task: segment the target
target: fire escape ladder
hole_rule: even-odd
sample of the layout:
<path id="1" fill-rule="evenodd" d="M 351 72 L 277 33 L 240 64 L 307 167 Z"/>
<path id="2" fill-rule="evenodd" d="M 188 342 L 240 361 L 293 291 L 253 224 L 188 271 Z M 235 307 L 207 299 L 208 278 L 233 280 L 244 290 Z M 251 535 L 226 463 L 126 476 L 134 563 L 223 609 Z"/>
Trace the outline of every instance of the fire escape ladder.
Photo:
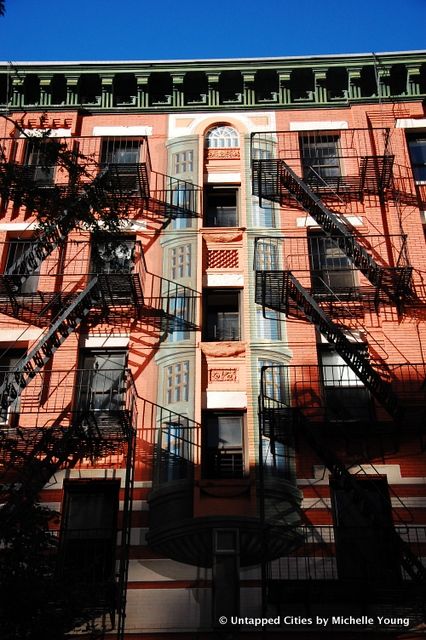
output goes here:
<path id="1" fill-rule="evenodd" d="M 70 213 L 65 212 L 57 223 L 51 228 L 42 230 L 34 237 L 20 257 L 9 267 L 1 278 L 2 286 L 13 295 L 17 293 L 25 282 L 40 266 L 43 261 L 59 246 L 64 244 L 68 234 L 75 225 L 75 221 Z"/>
<path id="2" fill-rule="evenodd" d="M 86 287 L 65 309 L 27 355 L 18 364 L 15 370 L 8 375 L 0 388 L 1 409 L 5 410 L 18 398 L 34 377 L 50 359 L 70 334 L 74 332 L 89 313 L 93 304 L 101 302 L 97 278 L 93 278 Z"/>
<path id="3" fill-rule="evenodd" d="M 322 228 L 329 236 L 342 238 L 342 242 L 338 246 L 351 261 L 376 288 L 385 292 L 389 298 L 399 304 L 401 295 L 402 282 L 404 278 L 404 267 L 395 269 L 379 265 L 368 252 L 357 240 L 344 223 L 339 220 L 338 216 L 324 205 L 321 200 L 307 185 L 284 161 L 280 159 L 279 178 L 281 183 L 302 207 Z M 405 268 L 409 270 L 409 275 L 405 277 L 411 277 L 411 268 Z M 408 293 L 405 287 L 404 291 Z"/>
<path id="4" fill-rule="evenodd" d="M 343 359 L 391 416 L 398 419 L 401 411 L 398 399 L 388 382 L 384 381 L 365 356 L 361 353 L 356 344 L 350 341 L 340 327 L 333 322 L 315 300 L 294 276 L 290 271 L 267 272 L 257 271 L 256 276 L 256 284 L 260 285 L 261 297 L 257 288 L 256 302 L 262 304 L 263 308 L 268 307 L 281 312 L 288 312 L 290 298 L 296 305 L 298 310 L 302 311 L 306 318 L 316 326 L 324 337 L 332 344 Z"/>

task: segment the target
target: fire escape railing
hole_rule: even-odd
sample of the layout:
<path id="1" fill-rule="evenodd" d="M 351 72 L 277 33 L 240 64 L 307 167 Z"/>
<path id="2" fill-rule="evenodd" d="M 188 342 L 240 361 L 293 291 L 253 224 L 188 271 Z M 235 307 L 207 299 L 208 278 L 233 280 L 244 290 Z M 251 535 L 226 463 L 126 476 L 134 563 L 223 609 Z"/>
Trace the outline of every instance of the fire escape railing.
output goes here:
<path id="1" fill-rule="evenodd" d="M 201 453 L 201 425 L 192 419 L 172 410 L 142 398 L 140 398 L 140 411 L 142 443 L 141 448 L 147 460 L 153 466 L 153 489 L 159 488 L 168 483 L 178 480 L 193 480 L 195 466 L 200 465 Z"/>
<path id="2" fill-rule="evenodd" d="M 112 320 L 117 313 L 120 318 L 134 316 L 153 324 L 167 334 L 176 331 L 190 331 L 197 330 L 196 317 L 200 295 L 192 289 L 148 272 L 141 243 L 135 242 L 129 261 L 121 266 L 115 261 L 111 272 L 105 269 L 106 263 L 92 264 L 91 273 L 87 273 L 89 256 L 89 243 L 74 241 L 67 244 L 61 255 L 51 256 L 43 263 L 43 270 L 39 273 L 40 285 L 51 291 L 13 296 L 12 313 L 17 316 L 16 309 L 28 304 L 28 297 L 40 295 L 42 301 L 37 318 L 46 313 L 48 320 L 41 336 L 28 354 L 19 362 L 13 379 L 5 380 L 0 387 L 1 402 L 4 409 L 19 396 L 31 380 L 45 365 L 68 336 L 75 331 L 90 314 L 91 319 L 104 318 Z M 25 273 L 21 272 L 19 277 L 26 283 L 35 273 Z M 58 280 L 66 282 L 56 294 Z M 8 310 L 3 305 L 0 297 L 0 311 Z M 60 263 L 61 273 L 56 272 Z M 14 272 L 14 265 L 8 270 Z M 23 253 L 27 250 L 24 246 Z"/>
<path id="3" fill-rule="evenodd" d="M 312 234 L 307 237 L 295 236 L 264 236 L 255 238 L 254 269 L 258 271 L 288 271 L 293 273 L 310 292 L 315 297 L 321 301 L 328 293 L 343 296 L 348 300 L 355 299 L 372 299 L 376 305 L 382 300 L 386 302 L 391 291 L 393 299 L 402 300 L 410 281 L 412 268 L 409 264 L 406 239 L 406 235 L 372 235 L 364 236 L 360 239 L 365 250 L 374 257 L 380 271 L 373 284 L 371 278 L 362 278 L 363 274 L 348 245 L 359 239 L 336 236 L 323 236 Z"/>
<path id="4" fill-rule="evenodd" d="M 301 525 L 297 527 L 301 535 L 302 541 L 295 554 L 283 557 L 271 562 L 271 581 L 289 581 L 294 585 L 293 581 L 321 581 L 324 586 L 333 582 L 340 580 L 338 568 L 336 545 L 336 529 L 331 525 Z M 426 526 L 404 525 L 399 524 L 395 526 L 397 533 L 418 557 L 426 557 Z M 366 584 L 376 581 L 384 581 L 387 575 L 379 576 L 372 571 L 369 576 L 367 565 L 365 575 L 354 575 L 348 579 L 358 584 L 358 588 L 362 590 Z M 355 543 L 360 534 L 360 527 L 349 528 Z M 402 574 L 402 581 L 412 582 L 412 576 L 404 570 Z M 383 588 L 390 586 L 383 582 Z M 393 560 L 399 560 L 396 556 Z"/>
<path id="5" fill-rule="evenodd" d="M 254 132 L 251 137 L 251 156 L 253 172 L 253 194 L 278 202 L 287 202 L 287 196 L 280 186 L 278 170 L 282 160 L 303 179 L 306 185 L 315 193 L 339 201 L 349 198 L 361 199 L 368 194 L 378 195 L 391 190 L 394 158 L 390 148 L 390 133 L 389 128 L 357 128 L 334 130 Z"/>
<path id="6" fill-rule="evenodd" d="M 32 137 L 0 140 L 0 196 L 5 204 L 11 200 L 18 206 L 22 205 L 43 215 L 50 209 L 56 212 L 56 217 L 60 217 L 60 211 L 76 212 L 76 201 L 98 210 L 113 211 L 118 217 L 122 217 L 131 210 L 144 210 L 144 217 L 154 217 L 168 220 L 181 217 L 198 217 L 202 216 L 201 187 L 190 182 L 173 177 L 152 169 L 147 136 L 112 137 L 94 136 L 67 138 L 46 138 L 36 140 Z"/>

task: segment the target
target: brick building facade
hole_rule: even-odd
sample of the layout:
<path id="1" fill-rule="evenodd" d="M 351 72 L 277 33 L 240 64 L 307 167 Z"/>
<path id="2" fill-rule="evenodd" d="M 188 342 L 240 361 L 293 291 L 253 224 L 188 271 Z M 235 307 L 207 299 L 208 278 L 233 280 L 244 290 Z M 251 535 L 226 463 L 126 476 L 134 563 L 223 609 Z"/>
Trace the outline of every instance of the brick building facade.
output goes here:
<path id="1" fill-rule="evenodd" d="M 74 603 L 63 630 L 71 637 L 112 637 L 118 640 L 229 637 L 316 637 L 320 633 L 397 637 L 424 622 L 426 519 L 425 467 L 426 369 L 425 361 L 426 53 L 194 62 L 28 63 L 0 67 L 1 136 L 0 309 L 2 527 L 5 532 L 25 527 L 36 501 L 53 512 L 45 519 L 49 566 L 44 578 L 61 597 L 52 600 L 52 612 Z M 261 634 L 253 619 L 264 616 L 273 620 Z"/>

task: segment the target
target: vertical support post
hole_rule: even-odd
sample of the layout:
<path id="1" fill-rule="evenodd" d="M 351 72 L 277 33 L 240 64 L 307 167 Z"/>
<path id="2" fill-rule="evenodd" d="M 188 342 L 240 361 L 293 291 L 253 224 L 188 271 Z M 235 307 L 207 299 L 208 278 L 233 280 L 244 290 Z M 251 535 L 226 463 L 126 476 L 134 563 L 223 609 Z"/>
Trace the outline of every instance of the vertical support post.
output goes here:
<path id="1" fill-rule="evenodd" d="M 72 76 L 66 76 L 66 86 L 67 94 L 66 101 L 68 106 L 74 106 L 78 104 L 78 94 L 77 87 L 80 76 L 74 75 Z"/>
<path id="2" fill-rule="evenodd" d="M 245 106 L 250 106 L 255 105 L 256 100 L 255 99 L 255 92 L 254 88 L 255 74 L 253 73 L 243 73 L 243 87 L 244 85 L 243 94 L 243 101 Z"/>
<path id="3" fill-rule="evenodd" d="M 219 92 L 218 88 L 219 78 L 219 74 L 217 73 L 211 74 L 213 73 L 207 73 L 208 89 L 208 106 L 215 106 L 219 105 Z"/>
<path id="4" fill-rule="evenodd" d="M 40 77 L 40 106 L 50 106 L 52 98 L 51 93 L 50 87 L 53 76 L 53 73 L 48 75 L 44 75 Z"/>
<path id="5" fill-rule="evenodd" d="M 172 76 L 173 87 L 172 104 L 173 107 L 180 107 L 184 105 L 184 97 L 183 88 L 184 74 L 177 74 L 173 73 Z"/>
<path id="6" fill-rule="evenodd" d="M 142 74 L 136 73 L 137 91 L 137 107 L 142 108 L 147 108 L 149 105 L 148 86 L 148 82 L 149 76 L 146 74 Z"/>
<path id="7" fill-rule="evenodd" d="M 289 105 L 291 102 L 290 81 L 291 75 L 290 71 L 279 71 L 279 100 L 280 106 Z"/>
<path id="8" fill-rule="evenodd" d="M 113 105 L 113 85 L 114 75 L 101 75 L 101 86 L 102 90 L 101 99 L 101 108 L 111 108 Z"/>
<path id="9" fill-rule="evenodd" d="M 349 99 L 354 99 L 361 98 L 361 67 L 348 68 L 349 93 Z"/>

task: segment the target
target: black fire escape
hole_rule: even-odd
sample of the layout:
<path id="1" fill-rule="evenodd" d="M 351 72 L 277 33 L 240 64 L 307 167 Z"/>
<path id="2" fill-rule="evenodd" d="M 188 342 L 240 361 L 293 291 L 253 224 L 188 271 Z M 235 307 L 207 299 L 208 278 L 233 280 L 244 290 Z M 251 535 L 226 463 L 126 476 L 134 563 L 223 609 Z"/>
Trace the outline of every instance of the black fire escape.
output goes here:
<path id="1" fill-rule="evenodd" d="M 372 299 L 376 307 L 381 302 L 396 305 L 400 313 L 413 294 L 411 280 L 412 270 L 404 250 L 392 255 L 375 251 L 371 239 L 360 235 L 342 214 L 347 213 L 347 204 L 356 199 L 372 198 L 382 205 L 392 196 L 394 159 L 389 149 L 389 133 L 385 130 L 352 130 L 336 134 L 322 132 L 302 134 L 280 132 L 252 135 L 252 164 L 253 194 L 258 196 L 261 205 L 263 199 L 278 203 L 282 208 L 298 206 L 318 225 L 329 248 L 334 247 L 334 256 L 345 257 L 346 263 L 340 275 L 331 274 L 323 268 L 315 272 L 305 236 L 305 264 L 296 263 L 294 256 L 301 253 L 291 251 L 291 239 L 280 237 L 260 237 L 256 239 L 255 253 L 256 301 L 265 312 L 269 309 L 310 321 L 340 357 L 357 381 L 386 411 L 385 425 L 391 428 L 400 425 L 406 410 L 393 374 L 368 357 L 355 335 L 346 329 L 340 318 L 355 317 L 354 304 L 364 305 L 369 296 L 355 286 L 348 286 L 347 272 L 357 270 L 372 287 Z M 260 437 L 269 442 L 272 451 L 277 446 L 294 447 L 300 437 L 307 442 L 332 476 L 337 491 L 342 491 L 357 516 L 359 528 L 380 530 L 379 512 L 388 509 L 379 493 L 373 497 L 326 443 L 321 425 L 330 406 L 324 401 L 320 415 L 314 401 L 310 407 L 300 407 L 290 400 L 297 384 L 285 400 L 270 392 L 272 371 L 262 371 L 261 393 L 259 403 Z M 386 530 L 387 550 L 394 554 L 400 567 L 395 573 L 414 586 L 414 592 L 405 593 L 405 601 L 424 593 L 426 571 L 418 556 L 422 554 L 420 544 L 413 544 L 406 529 L 389 526 Z M 286 573 L 287 588 L 275 580 L 276 592 L 281 590 L 278 600 L 291 598 L 298 586 L 288 586 L 292 573 L 291 567 Z M 332 555 L 332 538 L 324 540 L 318 533 L 315 541 L 320 553 L 326 548 L 326 555 Z M 300 527 L 301 539 L 310 540 L 315 534 Z M 315 386 L 306 385 L 305 394 L 316 397 Z M 363 420 L 371 430 L 374 425 L 374 417 Z M 282 376 L 290 376 L 291 367 L 283 367 Z M 390 246 L 392 237 L 384 235 L 384 242 Z M 269 578 L 277 570 L 268 566 Z M 344 159 L 346 176 L 341 168 Z M 395 588 L 391 599 L 395 603 Z M 362 548 L 357 551 L 362 558 Z"/>
<path id="2" fill-rule="evenodd" d="M 53 142 L 54 162 L 50 157 L 49 141 L 29 142 L 31 163 L 19 156 L 20 146 L 9 139 L 2 146 L 2 162 L 0 166 L 0 188 L 3 210 L 22 207 L 36 214 L 41 223 L 30 242 L 21 242 L 18 250 L 12 241 L 7 251 L 12 258 L 4 268 L 0 281 L 0 311 L 44 328 L 36 344 L 9 372 L 3 373 L 0 388 L 2 423 L 1 435 L 2 453 L 1 468 L 3 505 L 0 515 L 0 523 L 5 530 L 25 517 L 43 487 L 56 471 L 73 466 L 84 459 L 94 460 L 120 452 L 126 469 L 123 524 L 116 553 L 117 563 L 111 563 L 111 574 L 105 577 L 110 587 L 99 586 L 99 597 L 90 599 L 85 616 L 97 632 L 115 630 L 118 638 L 123 638 L 134 458 L 134 441 L 136 430 L 136 396 L 130 373 L 107 375 L 104 389 L 99 392 L 99 373 L 97 379 L 97 405 L 88 389 L 90 372 L 66 372 L 53 384 L 51 379 L 62 372 L 45 372 L 44 368 L 64 341 L 90 318 L 90 322 L 114 322 L 116 317 L 145 321 L 165 333 L 181 330 L 194 330 L 198 293 L 147 271 L 143 251 L 136 241 L 131 247 L 120 232 L 120 220 L 138 210 L 146 219 L 152 216 L 164 226 L 174 217 L 197 216 L 200 210 L 199 187 L 152 171 L 146 138 L 130 144 L 132 153 L 135 148 L 142 161 L 136 163 L 122 162 L 93 163 L 93 147 L 100 142 L 90 138 Z M 92 249 L 92 265 L 88 267 L 88 254 L 77 241 L 68 240 L 69 233 L 85 221 L 85 215 L 94 213 L 112 222 L 112 229 L 100 230 Z M 41 272 L 43 284 L 51 291 L 41 291 L 31 284 Z M 103 145 L 112 145 L 123 153 L 121 142 L 102 140 Z M 49 260 L 57 261 L 55 273 L 46 267 Z M 82 379 L 86 381 L 86 393 L 78 394 Z M 50 407 L 50 414 L 42 415 L 45 407 Z M 65 286 L 55 284 L 63 279 Z"/>
<path id="3" fill-rule="evenodd" d="M 312 449 L 329 473 L 334 489 L 342 492 L 357 515 L 356 524 L 342 529 L 338 520 L 333 526 L 314 525 L 304 518 L 296 528 L 299 535 L 299 545 L 293 554 L 268 564 L 264 569 L 266 600 L 279 608 L 284 601 L 286 613 L 292 613 L 297 604 L 309 607 L 320 601 L 324 613 L 329 605 L 332 615 L 340 607 L 350 602 L 359 612 L 380 615 L 409 615 L 411 624 L 420 623 L 424 618 L 424 598 L 426 590 L 426 569 L 421 559 L 424 554 L 423 547 L 424 527 L 407 524 L 398 512 L 393 510 L 374 482 L 380 483 L 382 477 L 372 464 L 367 477 L 359 464 L 366 461 L 365 451 L 349 451 L 345 446 L 344 459 L 336 451 L 336 444 L 342 437 L 351 442 L 351 426 L 359 434 L 361 406 L 345 407 L 344 415 L 336 416 L 325 392 L 323 375 L 315 365 L 295 366 L 278 365 L 264 367 L 261 373 L 259 407 L 259 438 L 268 444 L 269 449 L 285 448 L 289 460 L 292 452 L 304 442 Z M 408 400 L 421 403 L 424 411 L 425 400 L 421 385 L 425 372 L 424 365 L 405 365 L 406 371 L 395 370 L 395 374 L 402 378 L 397 391 Z M 284 376 L 288 386 L 288 400 L 278 399 L 270 387 L 271 376 Z M 352 560 L 345 559 L 342 553 L 342 540 L 346 535 L 350 540 Z M 270 471 L 271 459 L 263 455 L 260 472 L 263 478 Z M 349 384 L 342 377 L 342 367 L 335 366 L 335 384 Z M 375 543 L 376 560 L 371 557 L 371 536 L 382 545 L 379 551 Z M 382 512 L 391 513 L 389 522 L 383 523 Z M 401 499 L 395 498 L 400 509 L 406 509 Z M 363 445 L 370 434 L 361 432 Z M 331 422 L 333 426 L 332 434 L 326 434 Z M 369 491 L 363 480 L 370 479 Z M 374 423 L 369 422 L 370 432 Z"/>

